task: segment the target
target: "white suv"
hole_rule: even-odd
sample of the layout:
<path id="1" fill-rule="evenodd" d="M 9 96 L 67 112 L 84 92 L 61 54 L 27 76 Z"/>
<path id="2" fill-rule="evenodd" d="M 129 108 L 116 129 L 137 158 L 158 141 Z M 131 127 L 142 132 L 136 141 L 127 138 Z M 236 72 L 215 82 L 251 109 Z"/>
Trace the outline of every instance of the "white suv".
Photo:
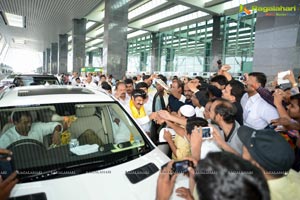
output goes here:
<path id="1" fill-rule="evenodd" d="M 0 162 L 2 176 L 8 175 L 11 171 L 18 170 L 18 176 L 19 182 L 12 191 L 11 197 L 17 197 L 52 200 L 67 199 L 155 199 L 157 177 L 160 169 L 169 159 L 153 144 L 142 130 L 120 104 L 112 97 L 100 91 L 85 88 L 49 85 L 51 86 L 35 86 L 14 88 L 5 90 L 0 96 L 0 123 L 1 127 L 0 148 L 9 148 L 13 153 L 12 162 L 6 163 Z M 59 142 L 52 136 L 58 132 Z"/>

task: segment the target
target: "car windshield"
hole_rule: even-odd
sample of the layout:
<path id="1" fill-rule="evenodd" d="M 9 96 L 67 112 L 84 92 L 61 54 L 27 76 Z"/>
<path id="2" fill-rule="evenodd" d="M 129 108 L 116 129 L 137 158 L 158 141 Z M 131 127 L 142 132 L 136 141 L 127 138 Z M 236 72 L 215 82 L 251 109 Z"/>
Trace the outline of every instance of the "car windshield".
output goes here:
<path id="1" fill-rule="evenodd" d="M 43 85 L 47 84 L 52 85 L 59 85 L 59 83 L 56 77 L 32 77 L 28 76 L 30 77 L 15 77 L 14 84 L 17 86 L 22 86 L 39 85 Z"/>
<path id="2" fill-rule="evenodd" d="M 141 132 L 140 129 L 119 104 L 115 103 L 61 103 L 57 104 L 32 106 L 25 107 L 3 108 L 0 111 L 1 129 L 0 148 L 5 148 L 9 149 L 13 152 L 12 167 L 19 172 L 19 178 L 21 182 L 26 182 L 84 173 L 95 170 L 104 169 L 136 158 L 150 151 L 153 147 Z"/>

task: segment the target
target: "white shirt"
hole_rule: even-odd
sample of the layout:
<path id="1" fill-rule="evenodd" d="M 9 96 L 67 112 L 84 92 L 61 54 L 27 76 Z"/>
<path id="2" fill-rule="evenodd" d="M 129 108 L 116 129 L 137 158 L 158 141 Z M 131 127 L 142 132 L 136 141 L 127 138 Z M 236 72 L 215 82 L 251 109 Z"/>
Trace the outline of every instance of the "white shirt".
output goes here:
<path id="1" fill-rule="evenodd" d="M 89 82 L 85 82 L 84 85 L 88 88 L 94 88 L 94 89 L 99 87 L 95 84 L 97 83 L 92 82 L 88 83 Z"/>
<path id="2" fill-rule="evenodd" d="M 279 118 L 279 115 L 276 109 L 268 103 L 263 99 L 261 97 L 258 93 L 250 97 L 249 98 L 248 93 L 245 93 L 242 98 L 241 101 L 241 105 L 243 109 L 243 117 L 244 125 L 248 126 L 257 130 L 262 129 L 264 129 L 271 121 L 271 120 Z"/>
<path id="3" fill-rule="evenodd" d="M 204 115 L 205 107 L 204 109 L 203 105 L 201 108 L 197 107 L 195 107 L 196 118 L 197 117 L 205 118 Z"/>
<path id="4" fill-rule="evenodd" d="M 15 129 L 15 126 L 12 127 L 7 130 L 0 138 L 0 148 L 6 148 L 11 144 L 19 140 L 26 139 L 33 139 L 43 143 L 43 137 L 49 134 L 51 134 L 53 133 L 56 126 L 59 125 L 61 126 L 61 124 L 56 122 L 50 122 L 46 123 L 38 122 L 36 123 L 32 123 L 31 129 L 30 130 L 27 136 L 20 135 Z M 62 131 L 62 126 L 61 129 Z"/>
<path id="5" fill-rule="evenodd" d="M 144 108 L 147 115 L 150 115 L 152 113 L 152 109 L 153 99 L 151 96 L 148 96 L 147 102 L 144 102 Z"/>
<path id="6" fill-rule="evenodd" d="M 186 97 L 183 95 L 182 94 L 179 100 L 180 101 L 184 103 L 185 103 Z"/>
<path id="7" fill-rule="evenodd" d="M 130 131 L 123 121 L 121 119 L 119 123 L 120 124 L 112 123 L 113 130 L 114 142 L 116 144 L 124 142 L 130 141 Z"/>
<path id="8" fill-rule="evenodd" d="M 125 99 L 124 100 L 120 98 L 117 98 L 118 100 L 121 104 L 121 106 L 122 104 L 124 108 L 125 106 L 126 110 L 128 106 L 129 108 L 129 103 L 131 99 L 131 97 L 126 93 Z"/>

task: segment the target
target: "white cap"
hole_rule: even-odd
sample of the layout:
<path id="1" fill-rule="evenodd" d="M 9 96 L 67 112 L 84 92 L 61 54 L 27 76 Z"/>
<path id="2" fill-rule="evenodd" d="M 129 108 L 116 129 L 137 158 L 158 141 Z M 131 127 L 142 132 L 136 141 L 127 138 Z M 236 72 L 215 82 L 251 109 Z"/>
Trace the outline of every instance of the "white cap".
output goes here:
<path id="1" fill-rule="evenodd" d="M 195 115 L 196 113 L 194 107 L 190 105 L 185 105 L 181 106 L 179 110 L 182 115 L 186 117 L 191 117 Z"/>

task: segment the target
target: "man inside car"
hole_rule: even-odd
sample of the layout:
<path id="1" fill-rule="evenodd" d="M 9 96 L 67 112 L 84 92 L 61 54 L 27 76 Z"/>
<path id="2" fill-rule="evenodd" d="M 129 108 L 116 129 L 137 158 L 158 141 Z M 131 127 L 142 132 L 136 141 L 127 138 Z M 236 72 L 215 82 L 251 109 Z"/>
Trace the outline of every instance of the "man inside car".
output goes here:
<path id="1" fill-rule="evenodd" d="M 60 142 L 60 134 L 63 128 L 61 124 L 57 122 L 32 122 L 32 117 L 29 111 L 19 111 L 14 113 L 13 112 L 12 120 L 14 125 L 5 132 L 3 134 L 0 138 L 0 147 L 2 148 L 6 148 L 11 144 L 17 141 L 24 139 L 31 139 L 36 140 L 42 143 L 43 143 L 43 137 L 51 133 L 53 133 L 52 139 L 52 143 L 55 144 L 59 144 Z"/>

